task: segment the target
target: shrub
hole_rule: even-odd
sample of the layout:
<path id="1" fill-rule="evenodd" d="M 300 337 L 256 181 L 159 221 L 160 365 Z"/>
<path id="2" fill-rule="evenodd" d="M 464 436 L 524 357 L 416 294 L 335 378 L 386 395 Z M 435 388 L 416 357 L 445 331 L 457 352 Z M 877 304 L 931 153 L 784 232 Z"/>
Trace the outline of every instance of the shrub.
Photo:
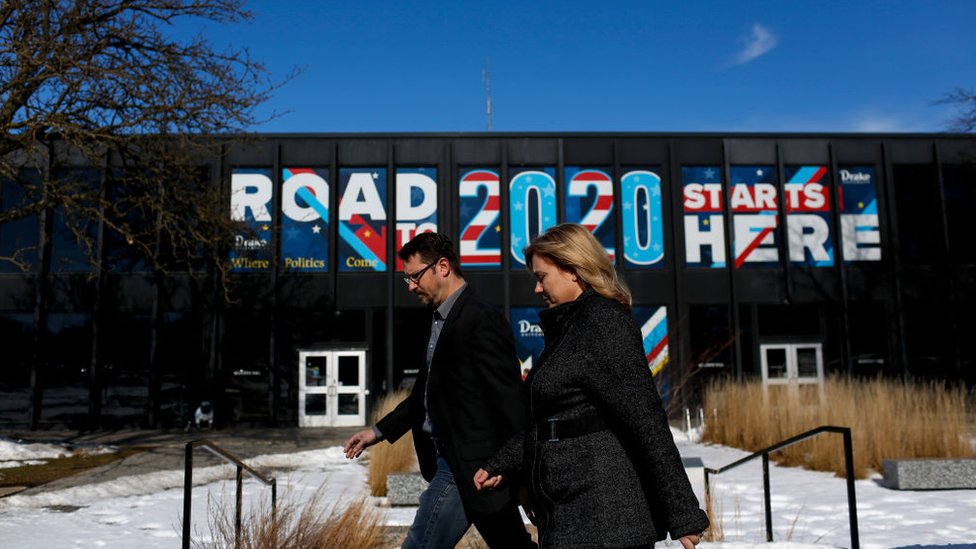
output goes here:
<path id="1" fill-rule="evenodd" d="M 371 447 L 368 451 L 369 461 L 368 482 L 372 496 L 387 496 L 387 475 L 391 473 L 419 471 L 413 444 L 412 434 L 408 433 L 392 444 L 381 442 Z M 403 390 L 387 394 L 378 402 L 371 421 L 373 424 L 392 410 L 409 395 L 409 391 Z"/>
<path id="2" fill-rule="evenodd" d="M 288 549 L 379 548 L 383 539 L 380 513 L 363 498 L 348 503 L 336 502 L 325 512 L 322 505 L 322 492 L 321 487 L 312 497 L 300 503 L 293 498 L 280 498 L 275 513 L 271 514 L 270 501 L 253 508 L 242 519 L 240 535 L 236 542 L 234 519 L 235 506 L 232 498 L 221 498 L 208 501 L 208 517 L 213 541 L 193 543 L 195 547 L 234 547 L 238 549 Z"/>

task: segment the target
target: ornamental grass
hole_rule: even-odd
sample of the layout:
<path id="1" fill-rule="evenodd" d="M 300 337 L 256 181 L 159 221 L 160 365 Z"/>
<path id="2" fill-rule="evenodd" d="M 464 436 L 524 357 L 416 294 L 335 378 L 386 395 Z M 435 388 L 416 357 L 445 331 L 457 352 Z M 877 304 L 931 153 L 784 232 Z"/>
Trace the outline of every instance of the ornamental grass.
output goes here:
<path id="1" fill-rule="evenodd" d="M 270 501 L 265 501 L 250 510 L 243 516 L 239 536 L 235 530 L 235 505 L 232 497 L 208 500 L 208 516 L 211 538 L 203 541 L 198 535 L 191 546 L 200 548 L 225 547 L 239 549 L 322 549 L 349 548 L 378 549 L 383 547 L 383 527 L 379 510 L 362 498 L 351 501 L 339 501 L 326 508 L 322 504 L 323 491 L 319 489 L 309 498 L 299 502 L 294 498 L 280 498 L 275 513 L 271 512 Z"/>
<path id="2" fill-rule="evenodd" d="M 705 390 L 705 427 L 702 434 L 703 442 L 727 445 L 749 451 L 757 451 L 791 437 L 822 425 L 850 427 L 852 432 L 855 478 L 865 478 L 871 471 L 882 472 L 884 459 L 928 458 L 961 458 L 974 456 L 972 414 L 973 404 L 968 398 L 964 387 L 940 382 L 881 378 L 862 380 L 832 375 L 823 385 L 763 386 L 761 381 L 739 381 L 728 379 L 711 382 Z M 844 475 L 843 439 L 839 434 L 825 433 L 773 453 L 769 456 L 777 463 Z"/>
<path id="3" fill-rule="evenodd" d="M 392 444 L 381 442 L 368 448 L 368 479 L 371 495 L 381 497 L 387 495 L 387 475 L 391 473 L 416 472 L 419 468 L 413 443 L 412 434 L 409 432 Z M 409 390 L 402 390 L 385 395 L 379 400 L 375 408 L 371 422 L 373 424 L 392 410 L 409 395 Z"/>

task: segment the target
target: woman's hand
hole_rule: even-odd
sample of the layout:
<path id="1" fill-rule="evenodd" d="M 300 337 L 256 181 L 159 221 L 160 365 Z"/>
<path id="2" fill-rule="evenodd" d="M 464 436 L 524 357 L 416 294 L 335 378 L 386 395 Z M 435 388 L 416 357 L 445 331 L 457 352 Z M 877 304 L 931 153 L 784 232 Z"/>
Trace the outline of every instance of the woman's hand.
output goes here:
<path id="1" fill-rule="evenodd" d="M 691 534 L 693 535 L 689 535 L 683 536 L 678 540 L 681 544 L 683 549 L 694 549 L 696 545 L 702 541 L 702 536 Z"/>
<path id="2" fill-rule="evenodd" d="M 502 483 L 503 479 L 502 475 L 490 476 L 488 472 L 483 469 L 479 469 L 475 474 L 473 479 L 476 490 L 480 491 L 483 489 L 493 489 L 498 487 Z"/>

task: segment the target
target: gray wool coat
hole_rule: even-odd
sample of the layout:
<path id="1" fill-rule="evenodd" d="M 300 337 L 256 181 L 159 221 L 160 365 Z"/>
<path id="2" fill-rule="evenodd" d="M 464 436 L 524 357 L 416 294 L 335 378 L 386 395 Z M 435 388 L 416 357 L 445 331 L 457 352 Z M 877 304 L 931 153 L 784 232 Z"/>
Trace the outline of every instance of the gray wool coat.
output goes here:
<path id="1" fill-rule="evenodd" d="M 538 364 L 527 377 L 528 419 L 525 429 L 502 447 L 483 467 L 491 473 L 520 478 L 531 490 L 540 531 L 540 547 L 628 547 L 653 544 L 670 534 L 673 539 L 703 531 L 709 524 L 691 488 L 672 437 L 662 403 L 646 361 L 640 331 L 623 305 L 588 290 L 579 299 L 540 312 L 546 343 Z M 551 418 L 567 419 L 599 415 L 609 428 L 585 435 L 553 441 L 540 440 L 535 425 Z"/>

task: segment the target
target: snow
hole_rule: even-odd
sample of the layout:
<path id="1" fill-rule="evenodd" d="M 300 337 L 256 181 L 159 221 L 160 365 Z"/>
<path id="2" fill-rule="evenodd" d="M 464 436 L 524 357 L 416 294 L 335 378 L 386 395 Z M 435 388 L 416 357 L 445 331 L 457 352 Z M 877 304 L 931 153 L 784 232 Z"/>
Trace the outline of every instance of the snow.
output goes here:
<path id="1" fill-rule="evenodd" d="M 4 548 L 55 547 L 159 548 L 176 546 L 181 536 L 179 518 L 182 511 L 183 471 L 160 471 L 86 486 L 0 498 L 0 525 Z M 758 460 L 712 477 L 713 497 L 720 508 L 724 542 L 702 542 L 701 549 L 737 549 L 774 546 L 790 549 L 850 547 L 846 482 L 830 474 L 770 465 L 774 543 L 765 543 L 761 464 Z M 976 490 L 905 492 L 885 489 L 877 477 L 855 482 L 861 547 L 866 549 L 897 548 L 976 548 Z M 304 501 L 321 487 L 324 504 L 367 496 L 365 464 L 360 460 L 345 460 L 339 447 L 327 449 L 257 457 L 247 461 L 251 466 L 278 479 L 278 500 Z M 195 468 L 192 501 L 194 539 L 205 543 L 211 539 L 206 522 L 208 499 L 219 498 L 232 503 L 234 495 L 233 468 L 229 466 Z M 696 435 L 675 431 L 675 440 L 682 455 L 700 457 L 707 467 L 720 467 L 748 454 L 728 447 L 700 444 Z M 26 461 L 50 458 L 57 446 L 0 443 L 0 461 Z M 271 490 L 249 478 L 244 485 L 245 506 L 259 505 L 269 499 Z M 415 509 L 379 507 L 388 525 L 409 525 Z M 374 504 L 381 505 L 384 498 L 369 498 Z M 658 546 L 679 547 L 669 541 Z"/>
<path id="2" fill-rule="evenodd" d="M 81 446 L 75 447 L 59 444 L 35 443 L 23 443 L 0 436 L 0 469 L 28 465 L 34 465 L 43 463 L 47 460 L 78 454 L 96 454 L 114 452 L 115 448 L 100 446 Z"/>

